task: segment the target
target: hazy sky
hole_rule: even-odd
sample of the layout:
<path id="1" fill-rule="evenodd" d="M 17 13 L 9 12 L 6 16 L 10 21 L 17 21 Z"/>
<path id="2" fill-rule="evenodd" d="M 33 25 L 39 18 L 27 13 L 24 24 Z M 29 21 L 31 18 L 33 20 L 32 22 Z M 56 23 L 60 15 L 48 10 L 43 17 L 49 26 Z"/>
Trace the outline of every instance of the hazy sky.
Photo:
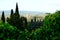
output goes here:
<path id="1" fill-rule="evenodd" d="M 18 2 L 19 10 L 30 11 L 36 11 L 43 12 L 41 11 L 46 12 L 53 12 L 57 10 L 60 10 L 60 0 L 0 0 L 0 10 L 7 10 L 14 9 L 15 11 L 15 6 L 17 1 Z"/>

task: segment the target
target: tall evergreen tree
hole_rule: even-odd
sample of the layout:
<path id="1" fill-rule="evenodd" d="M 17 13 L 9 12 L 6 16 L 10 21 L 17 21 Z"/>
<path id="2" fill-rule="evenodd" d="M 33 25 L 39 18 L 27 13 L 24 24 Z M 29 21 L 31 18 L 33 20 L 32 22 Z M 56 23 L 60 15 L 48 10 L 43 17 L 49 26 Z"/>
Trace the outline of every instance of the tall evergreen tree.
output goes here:
<path id="1" fill-rule="evenodd" d="M 11 25 L 13 21 L 13 9 L 11 9 L 10 20 L 8 17 L 7 20 Z"/>
<path id="2" fill-rule="evenodd" d="M 17 2 L 16 5 L 15 14 L 19 17 L 20 17 L 19 13 L 18 4 Z"/>
<path id="3" fill-rule="evenodd" d="M 24 17 L 20 18 L 18 7 L 18 3 L 16 3 L 16 7 L 15 12 L 14 14 L 12 8 L 11 11 L 10 20 L 8 17 L 7 19 L 9 20 L 7 20 L 10 25 L 16 26 L 16 28 L 24 30 L 22 29 L 26 29 L 24 27 L 28 26 L 27 25 L 27 19 Z"/>
<path id="4" fill-rule="evenodd" d="M 21 27 L 20 22 L 20 17 L 18 7 L 18 3 L 16 3 L 16 7 L 15 12 L 14 14 L 12 9 L 11 12 L 11 13 L 10 17 L 11 15 L 9 23 L 14 26 L 15 26 L 20 29 L 20 25 Z"/>
<path id="5" fill-rule="evenodd" d="M 11 17 L 12 19 L 13 13 L 13 9 L 11 9 L 10 19 Z"/>
<path id="6" fill-rule="evenodd" d="M 5 21 L 4 10 L 2 13 L 1 19 L 4 24 L 5 22 Z"/>
<path id="7" fill-rule="evenodd" d="M 17 25 L 17 28 L 20 28 L 21 24 L 20 26 L 20 15 L 19 14 L 18 3 L 16 3 L 16 7 L 13 19 L 14 20 L 13 23 L 16 27 Z"/>
<path id="8" fill-rule="evenodd" d="M 36 17 L 34 17 L 34 22 L 36 22 Z"/>
<path id="9" fill-rule="evenodd" d="M 31 23 L 33 23 L 33 19 L 31 19 Z"/>

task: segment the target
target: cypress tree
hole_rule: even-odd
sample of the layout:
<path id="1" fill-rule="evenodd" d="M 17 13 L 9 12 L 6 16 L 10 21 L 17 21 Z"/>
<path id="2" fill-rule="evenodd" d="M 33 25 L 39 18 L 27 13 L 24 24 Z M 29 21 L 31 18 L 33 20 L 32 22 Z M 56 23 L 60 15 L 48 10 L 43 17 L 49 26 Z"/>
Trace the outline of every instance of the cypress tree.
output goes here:
<path id="1" fill-rule="evenodd" d="M 31 19 L 31 23 L 33 23 L 33 19 Z"/>
<path id="2" fill-rule="evenodd" d="M 19 13 L 18 4 L 17 2 L 16 5 L 15 14 L 19 17 L 20 17 Z"/>
<path id="3" fill-rule="evenodd" d="M 18 8 L 18 4 L 16 2 L 16 7 L 15 12 L 14 14 L 12 9 L 11 12 L 10 24 L 17 27 L 19 30 L 21 25 L 20 24 L 20 17 Z"/>
<path id="4" fill-rule="evenodd" d="M 36 22 L 36 17 L 34 17 L 34 22 Z"/>
<path id="5" fill-rule="evenodd" d="M 13 9 L 11 9 L 10 19 L 8 19 L 10 24 L 12 24 L 13 20 Z"/>
<path id="6" fill-rule="evenodd" d="M 4 10 L 2 13 L 1 19 L 4 24 L 5 22 L 5 21 Z"/>
<path id="7" fill-rule="evenodd" d="M 12 18 L 13 14 L 13 9 L 11 9 L 11 13 L 10 18 Z"/>

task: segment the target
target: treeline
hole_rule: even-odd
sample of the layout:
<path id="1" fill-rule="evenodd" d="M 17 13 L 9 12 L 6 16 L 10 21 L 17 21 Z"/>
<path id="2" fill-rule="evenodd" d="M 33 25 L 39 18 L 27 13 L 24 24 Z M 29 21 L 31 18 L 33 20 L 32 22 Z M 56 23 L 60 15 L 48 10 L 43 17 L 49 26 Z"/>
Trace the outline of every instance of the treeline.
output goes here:
<path id="1" fill-rule="evenodd" d="M 43 26 L 41 26 L 41 27 L 35 30 L 32 30 L 32 32 L 29 32 L 28 30 L 24 28 L 23 26 L 26 26 L 27 25 L 27 21 L 25 17 L 20 17 L 19 12 L 18 12 L 19 10 L 18 10 L 18 5 L 16 4 L 16 10 L 14 14 L 13 10 L 11 10 L 11 15 L 10 15 L 10 18 L 7 18 L 7 21 L 8 23 L 5 23 L 5 16 L 4 16 L 4 11 L 2 12 L 2 16 L 0 21 L 0 38 L 1 40 L 60 40 L 60 11 L 56 11 L 55 13 L 52 14 L 49 14 L 45 17 L 45 19 L 43 20 Z M 20 29 L 23 27 L 23 28 L 26 30 L 22 31 Z M 1 21 L 1 20 L 3 20 Z M 23 21 L 23 20 L 25 20 Z M 25 21 L 25 22 L 24 21 Z M 12 26 L 11 26 L 12 25 Z"/>
<path id="2" fill-rule="evenodd" d="M 39 27 L 36 26 L 42 26 L 42 23 L 41 18 L 37 23 L 37 19 L 36 18 L 38 17 L 33 17 L 35 18 L 30 20 L 32 21 L 28 22 L 27 23 L 27 18 L 22 16 L 20 16 L 19 12 L 18 3 L 16 3 L 15 13 L 13 9 L 11 9 L 10 17 L 5 18 L 4 11 L 2 13 L 1 19 L 3 23 L 8 22 L 10 25 L 15 26 L 19 29 L 22 30 L 28 29 L 30 31 Z"/>
<path id="3" fill-rule="evenodd" d="M 4 21 L 7 21 L 10 25 L 15 26 L 19 29 L 24 30 L 27 26 L 27 18 L 25 17 L 20 17 L 18 6 L 18 3 L 16 3 L 16 5 L 15 14 L 12 8 L 11 11 L 10 17 L 7 17 L 7 20 L 6 20 L 5 20 L 4 10 L 2 13 L 2 15 L 1 19 L 4 24 L 6 22 Z"/>
<path id="4" fill-rule="evenodd" d="M 3 40 L 60 40 L 60 11 L 55 12 L 54 14 L 50 14 L 46 16 L 43 22 L 43 26 L 35 30 L 32 30 L 32 32 L 30 32 L 26 29 L 23 31 L 20 30 L 14 26 L 12 26 L 8 23 L 5 23 L 3 24 L 0 19 L 0 39 Z"/>

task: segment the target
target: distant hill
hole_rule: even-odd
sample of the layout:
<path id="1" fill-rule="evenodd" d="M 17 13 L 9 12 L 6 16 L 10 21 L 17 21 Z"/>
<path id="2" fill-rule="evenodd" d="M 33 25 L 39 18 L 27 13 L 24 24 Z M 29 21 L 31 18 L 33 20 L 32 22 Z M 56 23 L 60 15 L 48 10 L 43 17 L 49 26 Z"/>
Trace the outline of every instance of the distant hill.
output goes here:
<path id="1" fill-rule="evenodd" d="M 20 11 L 21 16 L 22 15 L 26 14 L 33 15 L 40 14 L 44 14 L 44 12 L 40 12 L 32 11 Z"/>
<path id="2" fill-rule="evenodd" d="M 37 17 L 41 16 L 44 17 L 45 15 L 45 13 L 44 12 L 40 12 L 32 11 L 19 11 L 20 15 L 26 17 L 28 18 L 26 19 L 30 19 L 35 16 Z M 9 11 L 4 11 L 5 13 L 5 17 L 9 17 L 11 12 Z M 2 11 L 0 11 L 0 16 L 1 18 Z"/>
<path id="3" fill-rule="evenodd" d="M 25 15 L 26 14 L 33 15 L 40 14 L 44 14 L 44 12 L 40 12 L 32 11 L 19 11 L 20 15 Z M 10 15 L 10 11 L 8 10 L 9 11 L 4 11 L 7 16 Z M 3 11 L 0 11 L 0 16 L 2 12 Z"/>

